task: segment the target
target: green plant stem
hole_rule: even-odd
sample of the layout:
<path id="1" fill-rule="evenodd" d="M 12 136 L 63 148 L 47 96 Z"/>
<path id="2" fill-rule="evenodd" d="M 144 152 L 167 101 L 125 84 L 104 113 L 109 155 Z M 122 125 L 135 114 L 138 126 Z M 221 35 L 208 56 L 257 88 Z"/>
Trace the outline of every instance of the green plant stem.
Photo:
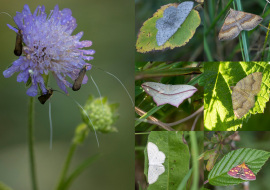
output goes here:
<path id="1" fill-rule="evenodd" d="M 29 105 L 28 122 L 28 144 L 30 164 L 30 168 L 32 183 L 32 188 L 33 190 L 37 190 L 38 189 L 37 185 L 36 172 L 35 164 L 34 151 L 34 97 L 30 97 Z"/>
<path id="2" fill-rule="evenodd" d="M 192 160 L 193 166 L 192 166 L 194 170 L 193 175 L 193 179 L 192 186 L 191 190 L 196 190 L 198 189 L 199 175 L 198 157 L 198 149 L 196 137 L 196 133 L 195 131 L 191 131 L 189 132 L 191 141 L 191 146 Z"/>
<path id="3" fill-rule="evenodd" d="M 64 164 L 61 174 L 58 184 L 56 189 L 58 190 L 62 190 L 62 185 L 64 184 L 67 174 L 68 169 L 72 158 L 77 147 L 77 144 L 76 144 L 72 142 L 71 146 L 70 144 L 70 148 L 68 154 L 68 155 Z"/>
<path id="4" fill-rule="evenodd" d="M 242 31 L 241 33 L 243 46 L 244 54 L 245 58 L 244 56 L 244 61 L 248 62 L 250 61 L 248 49 L 249 49 L 248 44 L 247 33 L 246 31 Z M 239 11 L 243 11 L 242 8 L 241 0 L 236 0 L 236 3 Z"/>

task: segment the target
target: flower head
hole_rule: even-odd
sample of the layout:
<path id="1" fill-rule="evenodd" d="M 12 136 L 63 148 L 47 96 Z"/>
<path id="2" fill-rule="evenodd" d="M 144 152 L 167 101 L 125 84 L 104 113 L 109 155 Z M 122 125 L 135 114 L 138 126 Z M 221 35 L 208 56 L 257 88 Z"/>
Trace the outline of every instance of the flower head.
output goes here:
<path id="1" fill-rule="evenodd" d="M 83 31 L 73 36 L 71 35 L 76 26 L 76 19 L 72 17 L 72 13 L 70 9 L 59 10 L 57 4 L 47 17 L 44 6 L 38 6 L 33 14 L 31 12 L 28 5 L 25 5 L 21 13 L 17 12 L 16 16 L 14 17 L 14 21 L 19 29 L 13 27 L 8 24 L 8 27 L 17 33 L 20 31 L 22 33 L 23 45 L 23 54 L 17 60 L 13 62 L 12 66 L 3 72 L 4 77 L 8 78 L 18 71 L 17 82 L 23 82 L 31 85 L 27 92 L 28 96 L 36 96 L 38 93 L 38 88 L 40 88 L 43 94 L 47 94 L 46 84 L 45 80 L 50 71 L 56 80 L 58 85 L 64 92 L 68 93 L 66 87 L 66 86 L 72 88 L 72 84 L 65 78 L 70 77 L 73 81 L 77 78 L 80 71 L 84 65 L 87 65 L 87 70 L 91 69 L 91 65 L 85 62 L 85 60 L 89 61 L 93 59 L 92 55 L 96 52 L 93 49 L 87 50 L 80 49 L 92 46 L 92 41 L 79 41 L 83 35 Z M 82 83 L 85 84 L 88 79 L 86 75 L 85 76 Z"/>
<path id="2" fill-rule="evenodd" d="M 85 112 L 81 110 L 81 114 L 83 121 L 86 125 L 91 126 L 89 127 L 92 131 L 92 127 L 94 126 L 96 131 L 98 131 L 102 133 L 106 133 L 117 132 L 117 128 L 114 127 L 113 124 L 118 118 L 117 107 L 118 109 L 118 104 L 109 104 L 106 97 L 100 98 L 94 98 L 93 96 L 89 96 L 89 97 L 84 107 L 84 108 L 87 113 L 89 117 L 89 118 L 85 115 Z M 89 120 L 90 117 L 91 121 L 91 123 Z"/>

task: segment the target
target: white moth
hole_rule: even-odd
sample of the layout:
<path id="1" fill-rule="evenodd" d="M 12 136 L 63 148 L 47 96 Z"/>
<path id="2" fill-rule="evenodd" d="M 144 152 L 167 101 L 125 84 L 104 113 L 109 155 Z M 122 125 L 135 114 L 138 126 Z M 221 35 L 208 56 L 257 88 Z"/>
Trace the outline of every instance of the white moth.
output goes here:
<path id="1" fill-rule="evenodd" d="M 160 175 L 165 172 L 165 167 L 162 165 L 165 161 L 166 156 L 165 155 L 162 151 L 159 151 L 158 147 L 153 143 L 152 142 L 148 142 L 147 146 L 148 158 L 149 162 L 148 175 L 148 180 L 149 184 L 151 184 L 155 183 Z"/>
<path id="2" fill-rule="evenodd" d="M 156 37 L 157 42 L 158 46 L 160 46 L 164 44 L 168 39 L 172 37 L 175 32 L 180 28 L 183 22 L 184 22 L 191 11 L 194 3 L 191 1 L 186 1 L 180 4 L 179 4 L 177 8 L 173 6 L 171 6 L 164 10 L 163 17 L 157 20 L 156 23 L 156 27 L 158 30 Z"/>
<path id="3" fill-rule="evenodd" d="M 177 107 L 186 99 L 192 96 L 197 90 L 194 86 L 188 85 L 167 85 L 159 83 L 151 82 L 146 82 L 141 85 L 143 89 L 144 89 L 146 93 L 153 97 L 153 99 L 156 103 L 158 107 L 159 106 L 167 103 Z"/>

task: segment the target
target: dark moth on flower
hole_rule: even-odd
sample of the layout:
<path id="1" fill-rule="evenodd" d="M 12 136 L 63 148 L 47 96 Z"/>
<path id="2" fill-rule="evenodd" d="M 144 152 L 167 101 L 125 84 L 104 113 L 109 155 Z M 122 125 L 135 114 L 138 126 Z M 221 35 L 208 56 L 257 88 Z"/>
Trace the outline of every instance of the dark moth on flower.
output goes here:
<path id="1" fill-rule="evenodd" d="M 5 78 L 11 77 L 14 73 L 18 72 L 17 81 L 31 84 L 26 93 L 30 96 L 37 96 L 39 88 L 42 92 L 42 94 L 46 94 L 47 92 L 45 80 L 50 71 L 56 80 L 59 87 L 66 93 L 68 93 L 66 86 L 72 88 L 73 84 L 67 81 L 67 77 L 71 78 L 73 81 L 77 79 L 81 69 L 85 66 L 87 66 L 87 70 L 91 70 L 91 65 L 85 62 L 85 60 L 89 61 L 93 59 L 92 55 L 96 52 L 91 49 L 87 50 L 81 49 L 92 45 L 92 41 L 79 41 L 83 35 L 83 31 L 77 34 L 72 36 L 72 32 L 77 27 L 76 20 L 72 15 L 71 10 L 66 8 L 62 10 L 56 5 L 53 11 L 52 9 L 49 15 L 45 14 L 45 6 L 38 6 L 32 15 L 28 5 L 25 5 L 22 12 L 18 12 L 14 18 L 14 21 L 17 26 L 17 28 L 8 24 L 8 27 L 17 33 L 20 31 L 22 32 L 23 46 L 23 51 L 21 56 L 17 60 L 13 62 L 11 66 L 3 72 Z M 86 84 L 88 79 L 86 74 L 83 79 L 82 84 Z"/>

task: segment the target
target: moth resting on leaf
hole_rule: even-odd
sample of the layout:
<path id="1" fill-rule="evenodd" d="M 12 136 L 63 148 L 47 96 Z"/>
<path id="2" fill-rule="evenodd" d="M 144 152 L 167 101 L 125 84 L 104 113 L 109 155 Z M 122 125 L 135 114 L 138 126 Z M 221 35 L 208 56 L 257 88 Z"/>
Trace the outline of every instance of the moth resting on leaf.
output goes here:
<path id="1" fill-rule="evenodd" d="M 149 184 L 153 184 L 154 183 L 158 180 L 159 176 L 165 172 L 165 168 L 163 164 L 164 164 L 166 158 L 165 154 L 161 151 L 159 149 L 157 145 L 151 142 L 148 142 L 147 147 L 148 158 L 149 162 L 148 175 L 148 180 Z"/>
<path id="2" fill-rule="evenodd" d="M 163 17 L 157 20 L 156 23 L 156 27 L 158 31 L 157 30 L 156 38 L 158 46 L 162 45 L 172 37 L 181 26 L 183 24 L 187 17 L 190 13 L 193 7 L 194 2 L 190 1 L 186 1 L 176 6 L 178 7 L 171 6 L 164 10 Z"/>
<path id="3" fill-rule="evenodd" d="M 230 9 L 229 11 L 229 15 L 227 16 L 223 25 L 219 33 L 218 38 L 221 41 L 225 40 L 229 40 L 233 39 L 238 36 L 241 31 L 244 30 L 249 31 L 253 29 L 257 26 L 262 22 L 263 18 L 257 15 L 240 11 L 234 10 L 235 9 Z"/>
<path id="4" fill-rule="evenodd" d="M 243 180 L 256 180 L 256 177 L 254 173 L 246 166 L 245 162 L 241 163 L 243 164 L 238 165 L 230 170 L 229 170 L 227 174 L 235 178 L 239 178 Z"/>
<path id="5" fill-rule="evenodd" d="M 248 113 L 250 109 L 254 107 L 255 103 L 255 96 L 260 92 L 262 80 L 262 73 L 260 72 L 255 72 L 257 73 L 253 73 L 242 79 L 233 87 L 231 87 L 232 91 L 232 102 L 234 113 L 238 119 L 242 118 L 244 115 Z"/>

